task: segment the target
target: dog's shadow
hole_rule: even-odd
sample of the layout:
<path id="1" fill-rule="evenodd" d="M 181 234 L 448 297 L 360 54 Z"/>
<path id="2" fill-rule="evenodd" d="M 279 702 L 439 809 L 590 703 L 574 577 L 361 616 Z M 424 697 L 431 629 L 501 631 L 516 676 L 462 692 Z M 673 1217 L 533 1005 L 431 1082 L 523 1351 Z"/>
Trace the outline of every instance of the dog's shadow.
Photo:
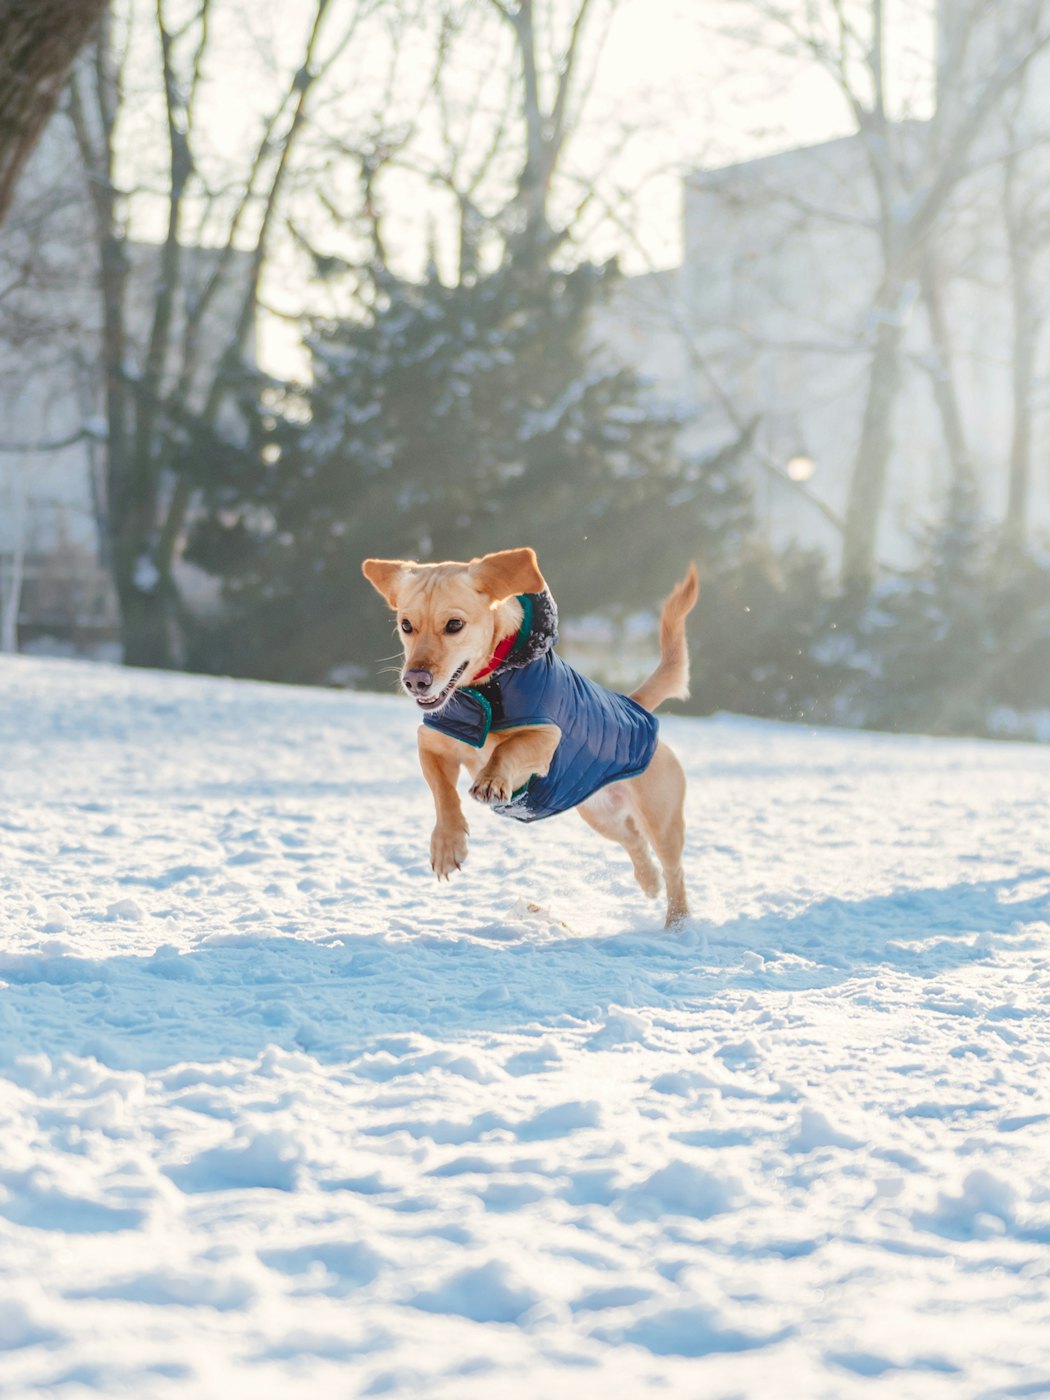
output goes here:
<path id="1" fill-rule="evenodd" d="M 390 1036 L 423 1035 L 438 1040 L 516 1031 L 531 1034 L 600 1023 L 615 1006 L 664 1013 L 693 1012 L 723 995 L 759 990 L 776 995 L 881 979 L 889 972 L 931 984 L 929 995 L 943 997 L 958 969 L 1043 942 L 1050 903 L 1050 870 L 1010 878 L 899 891 L 853 901 L 828 899 L 785 912 L 738 916 L 720 924 L 694 923 L 675 933 L 637 928 L 601 936 L 573 935 L 546 913 L 519 906 L 500 917 L 454 933 L 415 933 L 410 927 L 319 942 L 280 937 L 201 945 L 186 954 L 162 947 L 153 955 L 87 959 L 43 951 L 0 958 L 0 1068 L 21 1055 L 89 1055 L 112 1067 L 149 1071 L 182 1062 L 258 1057 L 269 1045 L 306 1052 L 329 1064 L 353 1060 Z"/>

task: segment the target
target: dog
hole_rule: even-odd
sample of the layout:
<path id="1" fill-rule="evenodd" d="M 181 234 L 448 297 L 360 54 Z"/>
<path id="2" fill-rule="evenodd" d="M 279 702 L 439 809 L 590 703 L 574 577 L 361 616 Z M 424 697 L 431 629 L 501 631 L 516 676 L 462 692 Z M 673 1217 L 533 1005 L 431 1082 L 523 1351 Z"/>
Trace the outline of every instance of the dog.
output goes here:
<path id="1" fill-rule="evenodd" d="M 626 848 L 642 891 L 652 899 L 660 893 L 660 878 L 652 851 L 662 870 L 667 899 L 666 928 L 680 924 L 690 914 L 683 873 L 685 775 L 675 754 L 658 736 L 654 711 L 664 700 L 688 696 L 689 664 L 684 621 L 700 595 L 695 563 L 666 599 L 661 610 L 659 663 L 650 677 L 630 696 L 610 692 L 568 666 L 556 653 L 557 610 L 531 547 L 489 553 L 467 563 L 366 559 L 361 572 L 394 611 L 405 656 L 399 683 L 423 715 L 417 741 L 422 772 L 433 796 L 436 817 L 430 845 L 431 866 L 440 881 L 461 868 L 468 854 L 468 827 L 456 785 L 462 767 L 471 775 L 470 797 L 500 814 L 529 823 L 574 808 L 593 829 Z"/>

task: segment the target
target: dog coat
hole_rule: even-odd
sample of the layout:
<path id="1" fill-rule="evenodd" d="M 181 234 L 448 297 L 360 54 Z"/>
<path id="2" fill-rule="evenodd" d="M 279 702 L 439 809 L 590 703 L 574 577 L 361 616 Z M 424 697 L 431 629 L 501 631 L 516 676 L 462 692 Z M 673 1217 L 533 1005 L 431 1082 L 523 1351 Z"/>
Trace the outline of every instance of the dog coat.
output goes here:
<path id="1" fill-rule="evenodd" d="M 525 616 L 508 656 L 478 685 L 458 688 L 438 713 L 423 716 L 423 724 L 480 749 L 490 732 L 527 725 L 556 724 L 562 735 L 547 775 L 535 775 L 506 802 L 492 806 L 497 813 L 527 822 L 553 816 L 577 806 L 607 784 L 639 775 L 649 766 L 658 742 L 658 719 L 632 699 L 596 684 L 565 663 L 553 649 L 557 638 L 557 612 L 553 597 L 545 593 L 518 595 Z"/>

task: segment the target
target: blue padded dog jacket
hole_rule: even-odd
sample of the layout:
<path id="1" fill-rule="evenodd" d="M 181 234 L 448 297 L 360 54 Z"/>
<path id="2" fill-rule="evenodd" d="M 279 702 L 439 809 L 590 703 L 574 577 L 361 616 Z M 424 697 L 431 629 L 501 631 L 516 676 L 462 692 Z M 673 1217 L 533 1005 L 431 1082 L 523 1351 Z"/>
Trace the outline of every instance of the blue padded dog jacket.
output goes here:
<path id="1" fill-rule="evenodd" d="M 556 724 L 562 735 L 548 774 L 534 777 L 506 803 L 494 805 L 493 811 L 526 822 L 553 816 L 577 806 L 607 784 L 639 775 L 648 767 L 658 743 L 658 722 L 655 716 L 627 696 L 610 691 L 580 674 L 556 654 L 557 611 L 550 593 L 519 595 L 525 617 L 507 659 L 478 686 L 457 688 L 439 713 L 424 716 L 423 724 L 480 749 L 490 732 L 527 725 Z"/>

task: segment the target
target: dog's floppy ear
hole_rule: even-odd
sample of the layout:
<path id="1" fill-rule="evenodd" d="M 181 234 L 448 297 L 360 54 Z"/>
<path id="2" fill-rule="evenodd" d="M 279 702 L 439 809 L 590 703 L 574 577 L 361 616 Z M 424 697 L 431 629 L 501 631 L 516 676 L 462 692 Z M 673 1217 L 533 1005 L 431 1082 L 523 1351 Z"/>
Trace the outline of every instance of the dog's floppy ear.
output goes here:
<path id="1" fill-rule="evenodd" d="M 392 608 L 397 608 L 397 598 L 405 573 L 411 570 L 413 566 L 410 561 L 396 560 L 366 559 L 362 564 L 362 573 Z"/>
<path id="2" fill-rule="evenodd" d="M 515 595 L 542 592 L 547 587 L 539 568 L 533 548 L 526 547 L 491 553 L 471 561 L 469 568 L 470 576 L 477 587 L 496 602 Z"/>

